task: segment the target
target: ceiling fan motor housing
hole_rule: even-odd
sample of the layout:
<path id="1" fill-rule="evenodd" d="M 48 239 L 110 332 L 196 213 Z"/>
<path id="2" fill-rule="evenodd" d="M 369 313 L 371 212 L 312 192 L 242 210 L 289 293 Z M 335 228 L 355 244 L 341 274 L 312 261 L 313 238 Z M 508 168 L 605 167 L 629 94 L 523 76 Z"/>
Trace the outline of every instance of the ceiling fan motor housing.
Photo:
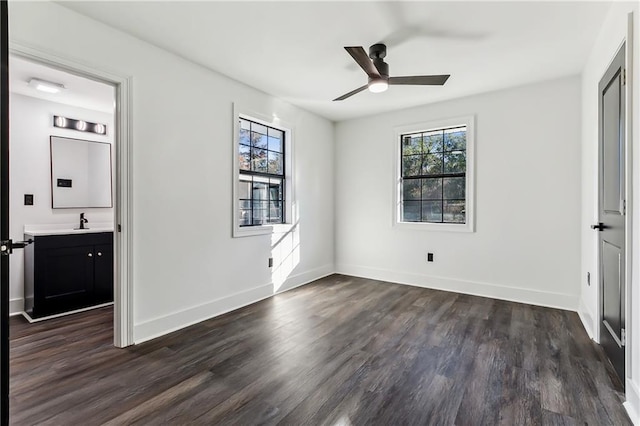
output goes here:
<path id="1" fill-rule="evenodd" d="M 371 46 L 370 45 L 369 52 L 369 56 L 372 60 L 377 59 L 384 59 L 386 56 L 386 45 L 379 43 Z"/>

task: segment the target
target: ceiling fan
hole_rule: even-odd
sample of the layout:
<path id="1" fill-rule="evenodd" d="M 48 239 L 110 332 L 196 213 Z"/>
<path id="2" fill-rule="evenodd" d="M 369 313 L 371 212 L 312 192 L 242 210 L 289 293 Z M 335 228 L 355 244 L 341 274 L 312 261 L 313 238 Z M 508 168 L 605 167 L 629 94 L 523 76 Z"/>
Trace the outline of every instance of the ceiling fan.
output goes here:
<path id="1" fill-rule="evenodd" d="M 378 43 L 373 45 L 369 48 L 369 56 L 361 46 L 348 47 L 344 47 L 357 63 L 365 72 L 368 76 L 368 84 L 364 85 L 333 100 L 334 101 L 342 101 L 368 88 L 372 93 L 378 93 L 387 90 L 388 85 L 444 85 L 450 75 L 400 76 L 402 77 L 389 77 L 389 65 L 383 60 L 386 56 L 386 45 Z"/>

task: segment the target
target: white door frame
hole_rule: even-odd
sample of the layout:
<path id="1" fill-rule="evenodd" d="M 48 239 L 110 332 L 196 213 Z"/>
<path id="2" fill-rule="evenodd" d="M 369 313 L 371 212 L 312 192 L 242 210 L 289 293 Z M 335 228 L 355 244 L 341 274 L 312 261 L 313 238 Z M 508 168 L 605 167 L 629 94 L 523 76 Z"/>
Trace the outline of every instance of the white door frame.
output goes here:
<path id="1" fill-rule="evenodd" d="M 115 87 L 116 106 L 115 110 L 116 126 L 115 140 L 116 164 L 116 185 L 115 222 L 114 233 L 115 237 L 114 258 L 114 346 L 125 347 L 133 344 L 133 300 L 132 223 L 132 160 L 131 127 L 131 94 L 132 78 L 123 76 L 87 65 L 67 58 L 10 41 L 8 53 L 83 77 L 111 85 Z"/>
<path id="2" fill-rule="evenodd" d="M 632 274 L 634 261 L 633 242 L 634 191 L 633 178 L 634 163 L 633 158 L 633 130 L 633 113 L 633 97 L 634 91 L 633 72 L 634 48 L 633 39 L 633 13 L 628 13 L 627 31 L 625 43 L 626 50 L 625 55 L 625 88 L 626 92 L 625 119 L 626 167 L 627 205 L 627 215 L 625 223 L 626 233 L 626 263 L 625 307 L 626 330 L 625 363 L 625 377 L 621 379 L 625 381 L 625 385 L 629 385 L 628 378 L 632 378 L 632 356 L 631 349 L 635 336 L 632 326 L 634 322 L 634 313 L 632 309 L 632 300 L 635 296 L 632 289 L 633 278 Z M 629 392 L 629 386 L 626 391 Z"/>

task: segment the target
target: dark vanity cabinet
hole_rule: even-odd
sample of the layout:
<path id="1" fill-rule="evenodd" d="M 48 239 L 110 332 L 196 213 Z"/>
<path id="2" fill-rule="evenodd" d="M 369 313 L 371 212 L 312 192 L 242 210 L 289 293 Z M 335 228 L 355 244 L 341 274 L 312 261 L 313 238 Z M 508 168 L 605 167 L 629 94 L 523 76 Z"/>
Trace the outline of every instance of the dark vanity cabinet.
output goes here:
<path id="1" fill-rule="evenodd" d="M 25 233 L 25 238 L 32 238 L 34 243 L 26 247 L 25 258 L 25 312 L 34 319 L 106 303 L 113 301 L 113 232 L 108 232 L 34 236 Z"/>

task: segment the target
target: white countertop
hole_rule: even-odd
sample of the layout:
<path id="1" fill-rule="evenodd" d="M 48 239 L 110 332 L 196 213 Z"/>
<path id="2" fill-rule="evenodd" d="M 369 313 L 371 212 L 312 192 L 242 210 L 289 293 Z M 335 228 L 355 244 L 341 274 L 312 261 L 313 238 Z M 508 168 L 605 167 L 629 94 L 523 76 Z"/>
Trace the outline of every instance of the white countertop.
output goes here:
<path id="1" fill-rule="evenodd" d="M 34 225 L 25 225 L 24 230 L 24 235 L 35 236 L 60 235 L 70 234 L 68 235 L 90 233 L 113 232 L 114 228 L 112 223 L 89 223 L 85 225 L 87 229 L 74 229 L 78 228 L 79 224 L 56 224 Z"/>

